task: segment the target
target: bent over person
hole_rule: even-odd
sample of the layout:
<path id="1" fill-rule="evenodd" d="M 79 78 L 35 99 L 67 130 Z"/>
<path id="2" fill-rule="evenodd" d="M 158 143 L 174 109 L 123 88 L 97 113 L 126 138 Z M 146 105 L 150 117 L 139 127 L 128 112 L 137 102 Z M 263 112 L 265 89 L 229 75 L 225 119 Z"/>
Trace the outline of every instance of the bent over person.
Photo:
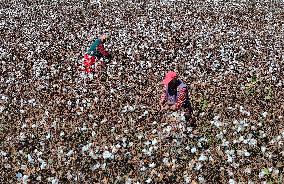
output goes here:
<path id="1" fill-rule="evenodd" d="M 189 97 L 188 90 L 187 86 L 182 80 L 178 79 L 176 72 L 171 71 L 167 73 L 166 74 L 164 79 L 162 82 L 164 86 L 163 93 L 161 96 L 160 104 L 162 110 L 167 110 L 167 109 L 175 111 L 178 110 L 183 110 L 185 113 L 185 118 L 187 122 L 189 121 L 191 116 L 192 110 Z"/>
<path id="2" fill-rule="evenodd" d="M 85 69 L 84 69 L 86 73 L 90 73 L 97 70 L 95 64 L 103 66 L 105 66 L 105 62 L 103 61 L 102 60 L 99 64 L 98 61 L 102 58 L 110 59 L 111 57 L 111 55 L 105 49 L 103 44 L 108 40 L 110 36 L 107 34 L 105 33 L 101 35 L 95 40 L 93 42 L 86 54 L 84 56 L 84 65 Z M 95 68 L 92 68 L 93 67 Z"/>

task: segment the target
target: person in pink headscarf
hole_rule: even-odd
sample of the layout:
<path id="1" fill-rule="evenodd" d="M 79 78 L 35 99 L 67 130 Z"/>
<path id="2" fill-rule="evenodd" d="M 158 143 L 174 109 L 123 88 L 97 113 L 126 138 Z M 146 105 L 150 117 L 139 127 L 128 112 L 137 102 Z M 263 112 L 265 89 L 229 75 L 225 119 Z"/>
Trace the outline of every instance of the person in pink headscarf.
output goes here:
<path id="1" fill-rule="evenodd" d="M 187 86 L 183 81 L 179 79 L 176 72 L 172 71 L 166 73 L 165 77 L 162 82 L 164 86 L 163 93 L 160 100 L 160 105 L 162 110 L 172 110 L 174 111 L 182 109 L 185 110 L 185 115 L 186 121 L 188 121 L 192 112 L 188 91 L 188 87 Z"/>

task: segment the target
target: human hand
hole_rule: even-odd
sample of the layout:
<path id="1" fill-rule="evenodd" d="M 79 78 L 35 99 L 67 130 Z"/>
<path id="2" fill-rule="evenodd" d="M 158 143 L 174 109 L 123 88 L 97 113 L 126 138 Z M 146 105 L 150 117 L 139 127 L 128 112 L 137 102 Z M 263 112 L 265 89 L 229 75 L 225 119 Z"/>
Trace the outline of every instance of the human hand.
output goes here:
<path id="1" fill-rule="evenodd" d="M 172 105 L 170 108 L 170 110 L 176 111 L 177 110 L 176 105 Z"/>
<path id="2" fill-rule="evenodd" d="M 168 110 L 169 108 L 169 106 L 167 105 L 161 105 L 161 110 Z"/>

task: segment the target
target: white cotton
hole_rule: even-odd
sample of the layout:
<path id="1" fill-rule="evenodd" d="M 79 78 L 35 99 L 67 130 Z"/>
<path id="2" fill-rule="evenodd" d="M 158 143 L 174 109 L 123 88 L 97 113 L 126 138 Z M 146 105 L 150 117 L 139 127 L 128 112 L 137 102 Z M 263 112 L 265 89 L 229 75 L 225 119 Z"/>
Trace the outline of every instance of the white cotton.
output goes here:
<path id="1" fill-rule="evenodd" d="M 148 141 L 144 142 L 144 144 L 148 146 L 152 143 L 150 141 Z"/>
<path id="2" fill-rule="evenodd" d="M 265 119 L 268 114 L 267 112 L 263 112 L 262 115 Z"/>
<path id="3" fill-rule="evenodd" d="M 202 153 L 198 160 L 201 161 L 206 161 L 208 158 L 204 155 Z"/>
<path id="4" fill-rule="evenodd" d="M 95 170 L 99 168 L 100 168 L 101 164 L 100 166 L 100 163 L 98 163 L 96 164 L 90 169 L 94 171 Z"/>
<path id="5" fill-rule="evenodd" d="M 138 135 L 137 137 L 140 141 L 142 139 L 143 135 Z"/>
<path id="6" fill-rule="evenodd" d="M 42 161 L 40 167 L 42 169 L 44 169 L 47 165 L 45 161 Z"/>
<path id="7" fill-rule="evenodd" d="M 60 134 L 61 138 L 62 137 L 65 135 L 64 131 L 61 131 Z"/>
<path id="8" fill-rule="evenodd" d="M 152 142 L 152 145 L 156 145 L 157 143 L 157 139 L 156 138 L 150 142 Z"/>
<path id="9" fill-rule="evenodd" d="M 69 157 L 73 154 L 73 150 L 71 150 L 65 155 Z"/>
<path id="10" fill-rule="evenodd" d="M 226 156 L 228 156 L 227 161 L 228 162 L 232 162 L 233 161 L 233 157 L 229 155 Z"/>
<path id="11" fill-rule="evenodd" d="M 149 183 L 151 183 L 152 179 L 150 178 L 149 178 L 144 182 Z"/>
<path id="12" fill-rule="evenodd" d="M 144 165 L 140 170 L 141 171 L 145 171 L 147 169 Z"/>
<path id="13" fill-rule="evenodd" d="M 251 154 L 247 151 L 245 151 L 244 154 L 244 156 L 249 157 Z"/>
<path id="14" fill-rule="evenodd" d="M 0 113 L 2 113 L 4 111 L 5 107 L 4 106 L 0 106 Z"/>
<path id="15" fill-rule="evenodd" d="M 53 178 L 51 182 L 53 184 L 58 184 L 59 182 L 60 181 L 56 178 Z"/>
<path id="16" fill-rule="evenodd" d="M 92 143 L 90 143 L 82 147 L 82 151 L 85 152 L 83 151 L 88 151 L 92 145 Z"/>
<path id="17" fill-rule="evenodd" d="M 118 149 L 121 148 L 120 144 L 119 143 L 114 146 Z"/>
<path id="18" fill-rule="evenodd" d="M 151 168 L 153 168 L 157 165 L 154 163 L 153 163 L 149 164 L 150 169 Z"/>
<path id="19" fill-rule="evenodd" d="M 108 151 L 104 151 L 103 156 L 104 159 L 111 159 L 115 156 L 111 155 L 113 154 Z"/>
<path id="20" fill-rule="evenodd" d="M 2 156 L 6 157 L 7 155 L 7 153 L 3 151 L 0 151 L 1 156 Z"/>
<path id="21" fill-rule="evenodd" d="M 165 130 L 165 131 L 170 132 L 172 128 L 171 126 L 167 126 Z"/>
<path id="22" fill-rule="evenodd" d="M 46 134 L 46 139 L 50 139 L 51 137 L 51 133 L 49 131 L 47 135 Z"/>
<path id="23" fill-rule="evenodd" d="M 256 146 L 255 145 L 257 144 L 257 140 L 255 139 L 250 139 L 249 144 L 250 145 Z"/>
<path id="24" fill-rule="evenodd" d="M 232 179 L 230 179 L 229 182 L 229 184 L 236 184 L 236 182 Z"/>
<path id="25" fill-rule="evenodd" d="M 22 129 L 27 127 L 27 124 L 25 123 L 24 122 L 21 128 L 22 128 Z"/>
<path id="26" fill-rule="evenodd" d="M 202 168 L 202 164 L 198 163 L 197 164 L 195 168 L 195 170 L 200 170 Z"/>
<path id="27" fill-rule="evenodd" d="M 22 180 L 23 184 L 27 184 L 29 176 L 25 175 L 22 177 Z"/>
<path id="28" fill-rule="evenodd" d="M 27 155 L 28 159 L 28 162 L 33 163 L 34 163 L 34 161 L 30 154 Z"/>
<path id="29" fill-rule="evenodd" d="M 191 148 L 191 153 L 195 153 L 197 151 L 196 147 L 192 147 L 194 148 Z"/>
<path id="30" fill-rule="evenodd" d="M 168 163 L 169 159 L 167 158 L 163 158 L 163 162 L 164 164 L 168 164 L 169 162 Z"/>
<path id="31" fill-rule="evenodd" d="M 18 172 L 19 173 L 16 173 L 17 180 L 20 181 L 23 176 L 22 173 Z"/>
<path id="32" fill-rule="evenodd" d="M 102 169 L 104 170 L 106 166 L 106 163 L 103 163 L 101 166 Z"/>

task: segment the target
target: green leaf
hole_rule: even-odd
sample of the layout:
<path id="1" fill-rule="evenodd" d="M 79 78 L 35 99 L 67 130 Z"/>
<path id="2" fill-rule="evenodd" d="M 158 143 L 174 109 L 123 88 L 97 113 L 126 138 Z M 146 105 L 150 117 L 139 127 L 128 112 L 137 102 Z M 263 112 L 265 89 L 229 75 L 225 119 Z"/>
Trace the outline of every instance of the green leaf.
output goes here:
<path id="1" fill-rule="evenodd" d="M 270 175 L 270 173 L 268 169 L 269 168 L 266 168 L 262 169 L 262 171 L 266 176 Z"/>
<path id="2" fill-rule="evenodd" d="M 257 80 L 256 76 L 253 76 L 251 79 L 251 81 L 254 85 L 257 81 Z"/>
<path id="3" fill-rule="evenodd" d="M 200 107 L 203 112 L 207 107 L 208 105 L 208 101 L 206 99 L 202 99 L 201 104 L 200 102 Z"/>
<path id="4" fill-rule="evenodd" d="M 284 175 L 280 174 L 278 183 L 281 184 L 282 184 L 283 180 L 283 176 Z"/>

